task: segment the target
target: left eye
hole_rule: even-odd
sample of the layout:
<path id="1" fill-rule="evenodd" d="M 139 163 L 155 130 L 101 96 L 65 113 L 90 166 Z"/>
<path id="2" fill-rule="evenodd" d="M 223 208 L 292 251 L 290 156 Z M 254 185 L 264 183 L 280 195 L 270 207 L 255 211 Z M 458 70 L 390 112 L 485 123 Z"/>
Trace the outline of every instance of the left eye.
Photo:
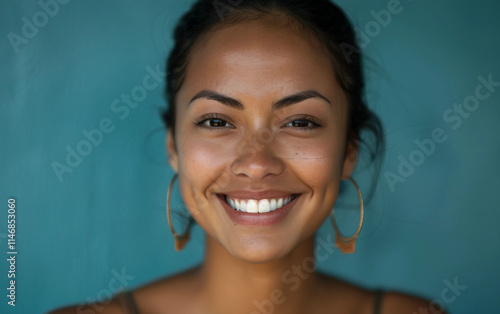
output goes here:
<path id="1" fill-rule="evenodd" d="M 313 128 L 318 126 L 318 124 L 306 119 L 297 119 L 290 122 L 285 125 L 287 127 L 306 128 Z"/>

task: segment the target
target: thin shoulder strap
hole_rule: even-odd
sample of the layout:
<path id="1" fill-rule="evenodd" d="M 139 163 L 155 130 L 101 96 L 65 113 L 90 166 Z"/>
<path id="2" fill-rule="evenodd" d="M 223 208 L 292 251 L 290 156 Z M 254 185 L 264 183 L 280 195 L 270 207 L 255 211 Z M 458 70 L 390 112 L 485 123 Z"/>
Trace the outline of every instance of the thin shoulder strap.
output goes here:
<path id="1" fill-rule="evenodd" d="M 124 312 L 124 314 L 139 314 L 136 304 L 130 291 L 123 291 L 116 296 L 117 299 L 121 305 Z"/>
<path id="2" fill-rule="evenodd" d="M 383 296 L 384 293 L 383 290 L 376 290 L 374 293 L 375 295 L 373 313 L 376 314 L 380 314 L 380 310 Z"/>

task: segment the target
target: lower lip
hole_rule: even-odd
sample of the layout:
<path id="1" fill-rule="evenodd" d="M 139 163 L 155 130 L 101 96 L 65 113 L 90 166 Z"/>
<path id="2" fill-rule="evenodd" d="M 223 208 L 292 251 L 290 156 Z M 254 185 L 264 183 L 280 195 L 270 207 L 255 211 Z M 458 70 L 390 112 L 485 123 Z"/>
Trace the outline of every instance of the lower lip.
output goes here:
<path id="1" fill-rule="evenodd" d="M 226 203 L 224 195 L 217 195 L 217 197 L 220 201 L 222 205 L 229 217 L 235 224 L 247 226 L 268 226 L 272 225 L 277 224 L 283 220 L 291 210 L 294 206 L 300 195 L 297 195 L 292 201 L 278 209 L 265 213 L 249 213 L 236 210 L 231 207 Z"/>

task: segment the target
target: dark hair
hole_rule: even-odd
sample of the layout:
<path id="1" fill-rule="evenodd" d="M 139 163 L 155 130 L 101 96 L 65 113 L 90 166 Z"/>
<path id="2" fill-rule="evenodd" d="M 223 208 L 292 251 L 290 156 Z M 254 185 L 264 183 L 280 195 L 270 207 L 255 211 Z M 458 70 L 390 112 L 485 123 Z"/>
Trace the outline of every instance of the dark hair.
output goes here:
<path id="1" fill-rule="evenodd" d="M 372 162 L 384 150 L 384 143 L 382 126 L 378 117 L 371 112 L 364 101 L 364 82 L 362 70 L 362 59 L 353 28 L 347 17 L 339 7 L 328 0 L 229 0 L 223 1 L 199 0 L 183 15 L 174 31 L 174 46 L 168 58 L 167 67 L 167 74 L 166 95 L 169 107 L 162 117 L 167 127 L 173 133 L 175 129 L 175 97 L 184 80 L 190 53 L 193 47 L 203 36 L 212 31 L 243 21 L 264 19 L 285 20 L 312 35 L 316 38 L 326 47 L 330 57 L 337 81 L 347 97 L 349 104 L 348 139 L 353 139 L 368 146 Z M 373 137 L 373 143 L 369 143 L 360 137 L 361 131 L 369 131 Z M 346 48 L 350 49 L 348 54 Z"/>

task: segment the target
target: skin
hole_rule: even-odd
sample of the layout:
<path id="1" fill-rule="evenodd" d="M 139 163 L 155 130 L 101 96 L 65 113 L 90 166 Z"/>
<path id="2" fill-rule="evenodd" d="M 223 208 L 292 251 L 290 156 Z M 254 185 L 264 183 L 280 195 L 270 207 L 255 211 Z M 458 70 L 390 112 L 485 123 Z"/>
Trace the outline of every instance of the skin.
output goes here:
<path id="1" fill-rule="evenodd" d="M 273 313 L 325 313 L 325 309 L 334 309 L 339 313 L 372 313 L 373 293 L 363 289 L 313 271 L 314 234 L 328 216 L 337 199 L 340 181 L 349 177 L 355 168 L 357 157 L 357 141 L 347 138 L 348 102 L 336 79 L 324 47 L 318 42 L 290 27 L 255 21 L 240 23 L 209 34 L 192 52 L 185 80 L 176 98 L 177 111 L 175 137 L 169 131 L 167 143 L 170 164 L 179 175 L 179 185 L 183 200 L 193 217 L 206 233 L 206 254 L 204 262 L 200 267 L 167 279 L 163 279 L 134 291 L 134 296 L 141 313 L 260 313 L 256 304 L 272 303 Z M 216 194 L 229 194 L 237 190 L 258 191 L 276 189 L 300 195 L 290 213 L 278 223 L 268 226 L 242 226 L 230 221 Z M 386 293 L 381 313 L 413 313 L 430 305 L 427 301 L 400 293 Z M 322 95 L 308 98 L 273 111 L 273 103 L 296 93 L 313 90 Z M 204 90 L 212 91 L 238 101 L 243 108 L 238 109 L 204 97 L 191 101 L 195 95 Z M 104 313 L 122 313 L 118 302 L 114 300 L 104 309 Z M 206 120 L 206 114 L 217 114 L 214 120 Z M 314 122 L 304 121 L 304 114 Z"/>
<path id="2" fill-rule="evenodd" d="M 293 251 L 301 243 L 310 238 L 326 218 L 337 198 L 340 179 L 350 175 L 356 163 L 356 152 L 354 148 L 349 156 L 345 156 L 347 107 L 346 99 L 336 81 L 332 71 L 325 71 L 330 63 L 319 44 L 313 45 L 294 33 L 281 31 L 269 32 L 269 27 L 256 22 L 239 25 L 218 31 L 203 45 L 193 53 L 185 81 L 177 96 L 176 138 L 168 137 L 168 148 L 172 168 L 179 173 L 179 186 L 184 201 L 192 216 L 209 236 L 233 256 L 247 262 L 261 263 L 277 261 Z M 290 213 L 282 223 L 266 227 L 245 227 L 233 224 L 221 206 L 216 194 L 229 194 L 235 190 L 266 190 L 277 189 L 301 194 L 295 210 Z M 274 111 L 271 104 L 275 101 L 305 90 L 315 90 L 326 97 L 330 103 L 319 97 L 314 97 Z M 188 105 L 193 96 L 203 90 L 210 90 L 238 100 L 245 109 L 240 110 L 226 106 L 215 100 L 199 98 Z M 233 125 L 209 129 L 194 125 L 193 121 L 214 112 Z M 312 116 L 322 125 L 311 130 L 286 125 L 305 114 Z M 245 32 L 245 37 L 237 36 Z"/>

